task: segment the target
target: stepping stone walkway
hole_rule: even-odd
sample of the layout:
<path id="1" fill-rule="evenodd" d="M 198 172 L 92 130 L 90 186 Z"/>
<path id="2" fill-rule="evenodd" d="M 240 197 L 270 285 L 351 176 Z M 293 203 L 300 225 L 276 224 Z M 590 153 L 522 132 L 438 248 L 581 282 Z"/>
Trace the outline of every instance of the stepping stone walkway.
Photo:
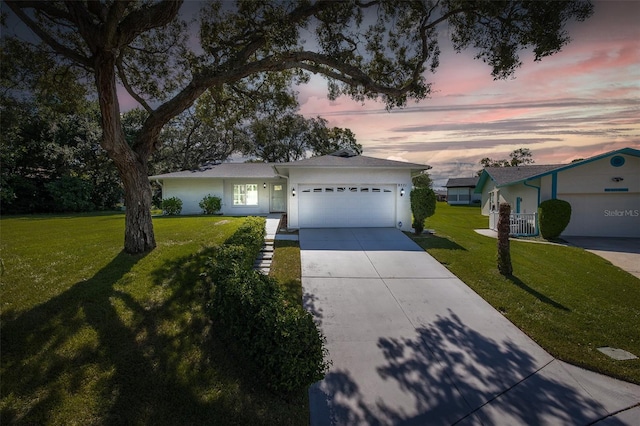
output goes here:
<path id="1" fill-rule="evenodd" d="M 254 263 L 254 269 L 266 275 L 269 274 L 272 262 L 274 250 L 274 245 L 273 241 L 265 241 L 265 242 L 257 258 Z"/>

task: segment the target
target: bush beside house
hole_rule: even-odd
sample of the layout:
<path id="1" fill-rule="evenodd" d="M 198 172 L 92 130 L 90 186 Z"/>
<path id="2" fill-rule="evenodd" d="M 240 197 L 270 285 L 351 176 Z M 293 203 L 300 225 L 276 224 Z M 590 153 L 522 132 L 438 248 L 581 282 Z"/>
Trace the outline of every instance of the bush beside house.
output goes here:
<path id="1" fill-rule="evenodd" d="M 202 210 L 204 214 L 216 214 L 221 210 L 222 206 L 221 202 L 222 202 L 221 198 L 216 196 L 212 196 L 209 194 L 200 201 L 199 206 Z"/>
<path id="2" fill-rule="evenodd" d="M 559 237 L 569 223 L 571 218 L 571 206 L 569 202 L 558 199 L 550 199 L 541 203 L 538 210 L 539 216 L 540 234 L 546 239 L 551 239 Z"/>
<path id="3" fill-rule="evenodd" d="M 163 214 L 168 215 L 178 215 L 181 213 L 183 204 L 181 199 L 177 197 L 172 197 L 162 200 L 162 206 Z"/>

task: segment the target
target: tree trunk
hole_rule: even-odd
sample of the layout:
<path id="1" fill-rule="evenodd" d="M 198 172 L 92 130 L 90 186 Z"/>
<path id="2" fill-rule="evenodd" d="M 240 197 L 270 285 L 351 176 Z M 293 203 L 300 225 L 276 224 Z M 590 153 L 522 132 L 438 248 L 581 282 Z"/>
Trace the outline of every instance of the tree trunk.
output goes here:
<path id="1" fill-rule="evenodd" d="M 510 243 L 509 239 L 510 229 L 510 205 L 507 203 L 501 203 L 499 206 L 499 215 L 497 228 L 498 236 L 498 242 L 497 246 L 498 252 L 497 257 L 498 269 L 501 274 L 508 277 L 512 275 L 513 271 L 510 254 Z"/>
<path id="2" fill-rule="evenodd" d="M 137 153 L 125 140 L 120 114 L 115 74 L 115 53 L 107 51 L 95 55 L 95 77 L 99 98 L 103 133 L 101 143 L 116 166 L 123 184 L 125 193 L 125 237 L 124 248 L 127 253 L 134 254 L 143 253 L 154 249 L 156 245 L 151 216 L 151 189 L 148 177 L 148 170 L 147 161 L 150 154 L 149 149 L 144 149 L 151 144 L 142 145 L 142 153 Z"/>
<path id="3" fill-rule="evenodd" d="M 143 253 L 151 250 L 156 247 L 155 237 L 151 215 L 151 206 L 152 198 L 151 187 L 148 179 L 147 168 L 138 163 L 126 170 L 122 178 L 125 191 L 125 206 L 126 210 L 125 221 L 125 239 L 124 246 L 126 252 L 132 254 Z"/>

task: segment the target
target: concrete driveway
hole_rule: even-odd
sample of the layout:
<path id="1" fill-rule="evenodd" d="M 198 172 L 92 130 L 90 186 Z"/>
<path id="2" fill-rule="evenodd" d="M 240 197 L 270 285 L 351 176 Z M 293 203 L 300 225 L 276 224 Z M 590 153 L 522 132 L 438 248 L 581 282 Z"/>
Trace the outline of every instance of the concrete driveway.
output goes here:
<path id="1" fill-rule="evenodd" d="M 314 315 L 325 335 L 333 366 L 324 380 L 310 388 L 311 425 L 445 425 L 592 424 L 611 425 L 636 424 L 640 414 L 640 387 L 589 372 L 556 360 L 512 324 L 457 278 L 397 229 L 301 229 L 300 234 L 304 306 Z"/>
<path id="2" fill-rule="evenodd" d="M 613 264 L 639 278 L 640 278 L 640 238 L 616 238 L 594 237 L 562 237 L 572 245 L 583 248 L 609 261 Z"/>

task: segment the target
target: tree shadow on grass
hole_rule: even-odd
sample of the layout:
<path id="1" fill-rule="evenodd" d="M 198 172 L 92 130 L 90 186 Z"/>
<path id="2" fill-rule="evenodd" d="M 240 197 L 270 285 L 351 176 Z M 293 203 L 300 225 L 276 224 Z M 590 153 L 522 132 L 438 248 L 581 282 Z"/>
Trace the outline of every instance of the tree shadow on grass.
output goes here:
<path id="1" fill-rule="evenodd" d="M 424 249 L 435 249 L 458 250 L 462 250 L 467 251 L 467 249 L 453 241 L 447 238 L 434 235 L 430 235 L 416 236 L 411 235 L 411 238 L 419 245 Z"/>
<path id="2" fill-rule="evenodd" d="M 271 424 L 273 417 L 278 424 L 296 424 L 295 409 L 304 405 L 298 400 L 290 402 L 290 406 L 263 392 L 229 352 L 228 344 L 220 341 L 206 315 L 208 290 L 201 276 L 213 249 L 206 249 L 196 254 L 169 261 L 152 273 L 154 284 L 150 289 L 127 292 L 127 276 L 142 257 L 120 253 L 91 279 L 77 283 L 61 294 L 2 324 L 2 424 L 24 423 L 31 424 L 74 421 L 81 423 L 172 425 L 179 424 Z M 285 409 L 272 409 L 278 404 Z"/>
<path id="3" fill-rule="evenodd" d="M 109 375 L 105 372 L 113 368 L 116 379 L 107 381 L 118 382 L 117 376 L 126 373 L 131 367 L 144 370 L 146 362 L 127 344 L 132 338 L 129 331 L 122 323 L 110 300 L 115 295 L 113 285 L 126 274 L 143 256 L 129 256 L 122 252 L 90 279 L 76 283 L 64 292 L 4 323 L 2 327 L 3 372 L 4 394 L 11 394 L 13 398 L 23 398 L 27 400 L 38 400 L 29 407 L 27 423 L 44 423 L 63 401 L 80 388 L 80 383 L 91 378 L 87 368 L 89 364 L 97 364 L 105 378 Z M 124 403 L 120 397 L 127 394 L 120 386 L 113 396 L 102 395 L 112 400 L 114 408 Z M 11 423 L 21 414 L 6 408 L 2 413 L 3 422 Z M 114 359 L 113 351 L 120 347 L 123 351 Z M 82 348 L 73 348 L 75 338 L 80 344 Z M 92 334 L 90 328 L 96 333 L 97 337 L 81 337 Z M 131 381 L 127 380 L 123 385 L 127 386 Z"/>
<path id="4" fill-rule="evenodd" d="M 367 373 L 377 375 L 387 390 L 394 384 L 396 390 L 387 397 L 370 394 L 377 391 L 368 379 L 368 387 L 359 385 L 364 382 L 343 366 L 335 365 L 333 370 L 310 390 L 310 404 L 312 412 L 312 426 L 329 424 L 340 425 L 362 424 L 373 425 L 441 425 L 467 424 L 589 424 L 605 417 L 607 413 L 601 404 L 584 392 L 577 383 L 565 382 L 555 374 L 557 364 L 546 365 L 547 373 L 540 373 L 540 361 L 508 339 L 499 341 L 485 336 L 468 327 L 451 310 L 447 316 L 440 316 L 430 325 L 417 328 L 413 336 L 380 338 L 377 345 L 385 361 Z M 612 424 L 621 424 L 614 418 L 610 418 Z"/>
<path id="5" fill-rule="evenodd" d="M 553 307 L 570 313 L 570 309 L 536 290 L 530 287 L 525 283 L 521 280 L 515 276 L 506 277 L 508 280 L 540 301 Z"/>

